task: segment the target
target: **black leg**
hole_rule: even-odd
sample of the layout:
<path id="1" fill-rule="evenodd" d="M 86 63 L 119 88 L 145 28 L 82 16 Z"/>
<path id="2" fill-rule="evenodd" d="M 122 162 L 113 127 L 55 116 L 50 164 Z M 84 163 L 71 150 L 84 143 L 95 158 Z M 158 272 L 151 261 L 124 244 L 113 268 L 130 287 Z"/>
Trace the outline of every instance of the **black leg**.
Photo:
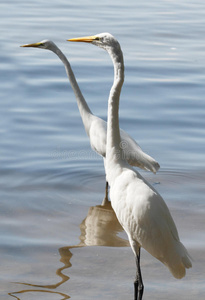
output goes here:
<path id="1" fill-rule="evenodd" d="M 134 282 L 134 300 L 138 300 L 138 279 L 136 278 Z"/>
<path id="2" fill-rule="evenodd" d="M 105 193 L 105 197 L 101 205 L 104 206 L 109 202 L 108 197 L 108 182 L 106 181 Z"/>
<path id="3" fill-rule="evenodd" d="M 144 289 L 144 285 L 143 284 L 141 272 L 140 265 L 140 249 L 139 247 L 139 252 L 136 257 L 136 268 L 137 266 L 136 274 L 136 278 L 134 282 L 134 286 L 135 290 L 134 295 L 134 300 L 142 300 L 143 293 Z"/>

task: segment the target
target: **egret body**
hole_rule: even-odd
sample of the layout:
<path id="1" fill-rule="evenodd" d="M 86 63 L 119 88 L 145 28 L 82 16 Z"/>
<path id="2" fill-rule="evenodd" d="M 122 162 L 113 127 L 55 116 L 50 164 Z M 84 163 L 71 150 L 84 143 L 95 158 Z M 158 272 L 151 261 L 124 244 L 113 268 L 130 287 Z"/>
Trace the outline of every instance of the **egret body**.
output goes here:
<path id="1" fill-rule="evenodd" d="M 110 93 L 108 103 L 106 158 L 105 168 L 106 172 L 106 178 L 110 187 L 110 197 L 112 206 L 120 223 L 128 235 L 129 241 L 136 258 L 136 278 L 134 283 L 135 291 L 135 300 L 141 300 L 143 295 L 144 288 L 142 278 L 140 266 L 140 252 L 141 246 L 153 256 L 163 263 L 170 271 L 175 278 L 179 279 L 185 276 L 186 268 L 190 268 L 192 265 L 189 254 L 184 246 L 180 241 L 177 229 L 169 210 L 163 199 L 157 191 L 133 168 L 128 164 L 119 145 L 121 140 L 120 133 L 118 112 L 121 89 L 124 81 L 124 67 L 123 56 L 120 45 L 116 39 L 110 33 L 103 33 L 83 38 L 71 39 L 73 41 L 88 42 L 106 50 L 111 57 L 114 67 L 114 81 Z"/>

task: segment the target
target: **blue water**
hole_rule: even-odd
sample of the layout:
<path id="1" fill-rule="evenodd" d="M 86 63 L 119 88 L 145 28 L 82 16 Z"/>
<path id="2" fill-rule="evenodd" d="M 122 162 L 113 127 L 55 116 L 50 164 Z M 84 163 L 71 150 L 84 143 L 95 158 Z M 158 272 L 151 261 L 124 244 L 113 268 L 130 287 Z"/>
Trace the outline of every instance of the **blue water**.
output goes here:
<path id="1" fill-rule="evenodd" d="M 119 40 L 124 54 L 125 68 L 125 80 L 120 101 L 120 126 L 135 138 L 142 148 L 159 162 L 161 167 L 157 175 L 140 171 L 162 195 L 169 207 L 176 222 L 182 240 L 194 259 L 193 267 L 182 281 L 176 281 L 166 268 L 144 251 L 142 257 L 142 270 L 145 287 L 144 299 L 173 299 L 173 293 L 177 299 L 203 299 L 205 291 L 204 267 L 205 233 L 204 228 L 205 210 L 204 201 L 205 159 L 204 155 L 205 143 L 205 63 L 204 20 L 205 6 L 203 1 L 168 1 L 163 0 L 141 2 L 132 0 L 128 2 L 118 1 L 85 2 L 81 1 L 17 1 L 10 0 L 0 3 L 1 50 L 0 95 L 0 208 L 0 248 L 1 254 L 0 299 L 69 299 L 132 299 L 135 268 L 134 258 L 125 235 L 110 209 L 104 210 L 98 207 L 103 200 L 105 182 L 103 161 L 90 147 L 78 110 L 74 95 L 61 62 L 53 53 L 39 49 L 18 47 L 23 44 L 52 39 L 68 57 L 81 89 L 93 113 L 105 119 L 107 114 L 107 100 L 113 77 L 113 66 L 106 52 L 87 44 L 67 43 L 69 38 L 105 32 L 110 32 Z"/>

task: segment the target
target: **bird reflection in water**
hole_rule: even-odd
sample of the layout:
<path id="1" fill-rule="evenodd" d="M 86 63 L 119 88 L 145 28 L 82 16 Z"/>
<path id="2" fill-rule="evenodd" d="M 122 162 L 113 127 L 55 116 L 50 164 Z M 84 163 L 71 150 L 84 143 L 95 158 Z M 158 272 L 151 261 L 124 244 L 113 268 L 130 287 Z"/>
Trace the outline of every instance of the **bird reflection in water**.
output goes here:
<path id="1" fill-rule="evenodd" d="M 10 296 L 20 300 L 19 295 L 22 294 L 32 292 L 54 293 L 59 295 L 63 297 L 62 300 L 71 298 L 70 296 L 63 293 L 51 291 L 53 289 L 55 289 L 70 279 L 70 277 L 63 274 L 63 270 L 70 268 L 72 265 L 70 261 L 73 255 L 71 249 L 75 248 L 79 248 L 89 246 L 98 246 L 121 247 L 128 247 L 130 243 L 126 239 L 119 237 L 118 234 L 124 230 L 119 223 L 115 214 L 111 206 L 111 203 L 107 201 L 104 205 L 99 205 L 92 207 L 90 207 L 87 215 L 80 225 L 81 234 L 79 238 L 80 239 L 80 243 L 76 245 L 59 248 L 59 253 L 61 257 L 60 261 L 65 265 L 57 270 L 56 273 L 62 279 L 55 284 L 47 285 L 38 285 L 29 283 L 17 282 L 17 284 L 21 284 L 35 288 L 39 288 L 41 289 L 25 289 L 17 292 L 9 293 Z"/>
<path id="2" fill-rule="evenodd" d="M 81 241 L 79 245 L 84 246 L 100 246 L 121 247 L 125 247 L 129 246 L 129 242 L 126 240 L 118 236 L 118 233 L 123 231 L 123 229 L 119 223 L 115 214 L 111 206 L 111 202 L 106 202 L 106 204 L 102 206 L 103 205 L 98 205 L 90 208 L 87 216 L 82 222 L 80 226 L 81 232 L 80 239 Z"/>

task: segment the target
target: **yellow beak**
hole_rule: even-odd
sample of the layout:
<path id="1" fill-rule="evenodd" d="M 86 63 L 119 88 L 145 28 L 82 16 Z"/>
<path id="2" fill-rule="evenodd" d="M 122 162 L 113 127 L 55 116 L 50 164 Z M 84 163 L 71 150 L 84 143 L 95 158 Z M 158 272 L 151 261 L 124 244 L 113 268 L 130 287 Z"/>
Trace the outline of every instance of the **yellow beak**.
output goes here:
<path id="1" fill-rule="evenodd" d="M 42 43 L 39 42 L 38 43 L 26 44 L 19 47 L 40 47 L 38 46 Z"/>
<path id="2" fill-rule="evenodd" d="M 94 40 L 98 39 L 97 36 L 87 36 L 85 37 L 73 38 L 66 41 L 77 42 L 83 42 L 92 43 Z"/>

